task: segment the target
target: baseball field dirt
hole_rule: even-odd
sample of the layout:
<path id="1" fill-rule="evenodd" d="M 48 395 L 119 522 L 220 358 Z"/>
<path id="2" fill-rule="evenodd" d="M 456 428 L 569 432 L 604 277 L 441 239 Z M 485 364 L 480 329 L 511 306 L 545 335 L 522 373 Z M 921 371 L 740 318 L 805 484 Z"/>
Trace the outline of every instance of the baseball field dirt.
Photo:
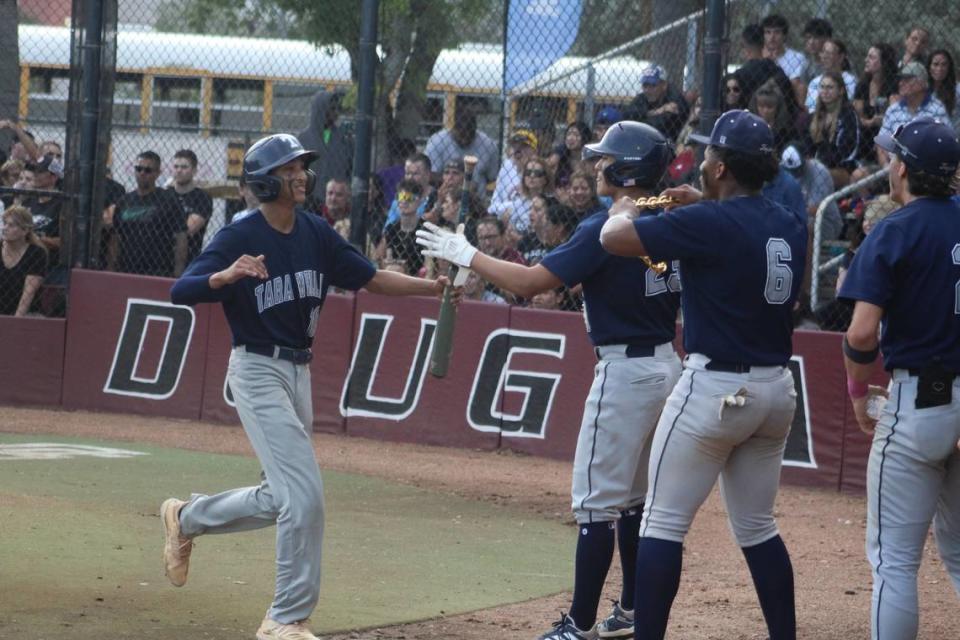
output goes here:
<path id="1" fill-rule="evenodd" d="M 151 453 L 136 459 L 48 461 L 28 467 L 0 461 L 0 527 L 4 540 L 0 577 L 0 637 L 73 638 L 133 637 L 160 640 L 187 638 L 250 638 L 270 598 L 272 578 L 272 529 L 240 535 L 199 538 L 187 587 L 174 589 L 160 575 L 156 497 L 214 474 L 218 485 L 192 488 L 211 491 L 249 482 L 257 467 L 241 428 L 134 416 L 3 407 L 0 443 L 51 442 L 94 444 Z M 389 640 L 537 638 L 569 603 L 575 531 L 569 511 L 570 463 L 519 455 L 391 443 L 316 433 L 313 441 L 327 485 L 329 509 L 324 586 L 313 624 L 327 640 Z M 799 638 L 820 640 L 869 638 L 870 572 L 863 553 L 865 507 L 863 497 L 785 485 L 776 504 L 780 528 L 792 556 L 796 577 Z M 718 494 L 714 492 L 698 515 L 685 546 L 683 578 L 667 636 L 675 640 L 761 640 L 767 637 L 745 562 L 731 538 Z M 921 639 L 960 638 L 957 598 L 930 539 L 920 573 Z M 58 559 L 84 557 L 103 570 L 94 576 L 66 573 Z M 116 472 L 127 463 L 149 469 L 119 484 Z M 616 599 L 620 571 L 615 557 L 605 596 Z M 465 546 L 440 562 L 433 548 L 452 541 Z M 46 489 L 34 490 L 29 473 L 42 473 Z M 377 580 L 389 582 L 385 598 L 373 587 Z M 107 576 L 123 578 L 119 584 L 108 584 Z M 175 473 L 156 471 L 165 464 Z"/>

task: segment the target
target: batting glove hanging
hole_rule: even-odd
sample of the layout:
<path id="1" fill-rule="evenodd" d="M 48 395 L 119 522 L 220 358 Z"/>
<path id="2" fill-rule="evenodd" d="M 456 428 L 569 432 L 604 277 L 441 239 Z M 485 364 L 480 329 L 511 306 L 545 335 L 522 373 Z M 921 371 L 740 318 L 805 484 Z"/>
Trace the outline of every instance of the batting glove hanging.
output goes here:
<path id="1" fill-rule="evenodd" d="M 478 249 L 471 245 L 463 235 L 457 234 L 429 222 L 424 222 L 425 229 L 416 230 L 416 243 L 422 247 L 422 256 L 442 259 L 453 263 L 460 267 L 469 268 L 472 259 Z"/>

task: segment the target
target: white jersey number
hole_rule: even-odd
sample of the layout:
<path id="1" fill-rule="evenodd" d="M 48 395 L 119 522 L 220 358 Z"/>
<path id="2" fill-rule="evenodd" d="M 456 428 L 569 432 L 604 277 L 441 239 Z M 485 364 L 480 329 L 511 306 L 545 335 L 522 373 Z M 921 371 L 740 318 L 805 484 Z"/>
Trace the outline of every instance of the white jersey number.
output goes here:
<path id="1" fill-rule="evenodd" d="M 672 271 L 666 279 L 663 273 L 659 274 L 651 268 L 648 268 L 645 273 L 645 293 L 647 297 L 658 295 L 669 291 L 677 294 L 681 289 L 679 273 L 679 261 L 672 261 Z"/>
<path id="2" fill-rule="evenodd" d="M 960 280 L 955 285 L 955 314 L 960 316 Z M 960 242 L 952 248 L 952 261 L 954 265 L 960 266 Z"/>
<path id="3" fill-rule="evenodd" d="M 769 238 L 766 247 L 766 279 L 764 295 L 766 300 L 769 304 L 785 304 L 789 298 L 792 287 L 793 273 L 788 263 L 792 258 L 792 253 L 789 244 L 781 238 Z"/>

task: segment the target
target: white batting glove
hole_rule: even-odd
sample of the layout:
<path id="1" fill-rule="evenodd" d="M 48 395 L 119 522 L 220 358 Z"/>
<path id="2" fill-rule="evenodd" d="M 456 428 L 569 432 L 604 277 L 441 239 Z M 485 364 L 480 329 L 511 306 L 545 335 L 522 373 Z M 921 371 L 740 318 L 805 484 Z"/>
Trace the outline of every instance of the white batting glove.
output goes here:
<path id="1" fill-rule="evenodd" d="M 426 257 L 432 257 L 442 259 L 453 263 L 461 267 L 469 268 L 472 259 L 478 249 L 470 244 L 464 236 L 442 228 L 427 221 L 424 225 L 425 229 L 416 230 L 416 243 L 423 247 L 421 253 Z"/>

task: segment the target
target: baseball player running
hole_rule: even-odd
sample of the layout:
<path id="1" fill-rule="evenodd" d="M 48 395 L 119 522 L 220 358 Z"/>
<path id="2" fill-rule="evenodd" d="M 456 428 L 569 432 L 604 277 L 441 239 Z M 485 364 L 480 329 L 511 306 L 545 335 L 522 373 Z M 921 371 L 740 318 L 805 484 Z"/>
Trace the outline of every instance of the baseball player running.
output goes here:
<path id="1" fill-rule="evenodd" d="M 430 281 L 375 269 L 370 262 L 337 234 L 322 218 L 297 209 L 313 189 L 314 174 L 306 168 L 318 154 L 305 150 L 294 136 L 280 133 L 257 141 L 245 154 L 243 168 L 245 182 L 262 204 L 254 213 L 223 228 L 172 288 L 171 299 L 179 305 L 221 301 L 234 340 L 227 375 L 243 426 L 262 467 L 262 483 L 210 496 L 195 494 L 187 501 L 170 498 L 160 506 L 165 539 L 163 558 L 167 577 L 178 587 L 186 582 L 193 539 L 202 534 L 230 533 L 276 525 L 276 590 L 273 602 L 255 636 L 260 640 L 317 640 L 305 625 L 318 600 L 324 520 L 323 487 L 311 440 L 312 416 L 310 372 L 311 346 L 323 302 L 329 286 L 393 295 L 431 295 L 441 293 L 447 278 Z"/>
<path id="2" fill-rule="evenodd" d="M 622 200 L 612 207 L 624 215 L 612 215 L 601 231 L 601 242 L 609 252 L 623 256 L 648 256 L 654 260 L 678 260 L 682 283 L 683 338 L 686 355 L 683 374 L 668 399 L 656 429 L 650 456 L 648 489 L 638 548 L 634 636 L 640 640 L 662 639 L 681 575 L 682 543 L 697 510 L 710 493 L 718 476 L 731 527 L 751 571 L 771 640 L 795 639 L 794 587 L 791 563 L 773 515 L 783 452 L 797 400 L 788 363 L 791 356 L 792 310 L 803 273 L 807 234 L 805 221 L 759 194 L 763 184 L 777 173 L 773 134 L 764 121 L 747 111 L 733 110 L 719 117 L 709 138 L 697 136 L 695 141 L 708 144 L 701 168 L 702 194 L 689 186 L 664 192 L 687 205 L 657 216 L 636 216 L 633 204 Z"/>
<path id="3" fill-rule="evenodd" d="M 907 640 L 918 637 L 917 573 L 931 521 L 941 557 L 955 587 L 960 592 L 960 452 L 955 448 L 960 432 L 960 204 L 951 201 L 951 179 L 960 164 L 960 141 L 948 126 L 930 119 L 917 119 L 899 128 L 893 135 L 879 135 L 875 143 L 891 154 L 889 181 L 892 198 L 904 206 L 876 225 L 860 247 L 838 295 L 856 302 L 844 345 L 849 393 L 860 429 L 874 436 L 867 471 L 867 518 L 866 549 L 874 577 L 871 622 L 873 640 Z M 891 372 L 889 398 L 878 421 L 867 413 L 868 387 L 878 350 L 882 350 L 885 369 Z"/>
<path id="4" fill-rule="evenodd" d="M 597 355 L 593 384 L 586 400 L 574 462 L 571 503 L 579 528 L 576 556 L 574 594 L 571 609 L 541 640 L 581 640 L 585 638 L 632 637 L 636 546 L 644 499 L 651 436 L 666 398 L 679 377 L 680 364 L 672 345 L 679 302 L 679 278 L 672 267 L 661 273 L 639 259 L 611 256 L 600 245 L 600 231 L 608 217 L 604 209 L 583 220 L 571 238 L 530 268 L 481 254 L 462 237 L 430 225 L 417 233 L 425 255 L 441 258 L 471 269 L 489 281 L 524 298 L 561 286 L 583 285 L 585 325 Z M 585 146 L 584 157 L 597 159 L 598 194 L 620 198 L 650 196 L 673 158 L 671 146 L 655 128 L 635 122 L 622 122 L 612 126 L 599 143 Z M 595 626 L 599 600 L 613 555 L 617 539 L 624 576 L 620 599 L 610 616 Z"/>

